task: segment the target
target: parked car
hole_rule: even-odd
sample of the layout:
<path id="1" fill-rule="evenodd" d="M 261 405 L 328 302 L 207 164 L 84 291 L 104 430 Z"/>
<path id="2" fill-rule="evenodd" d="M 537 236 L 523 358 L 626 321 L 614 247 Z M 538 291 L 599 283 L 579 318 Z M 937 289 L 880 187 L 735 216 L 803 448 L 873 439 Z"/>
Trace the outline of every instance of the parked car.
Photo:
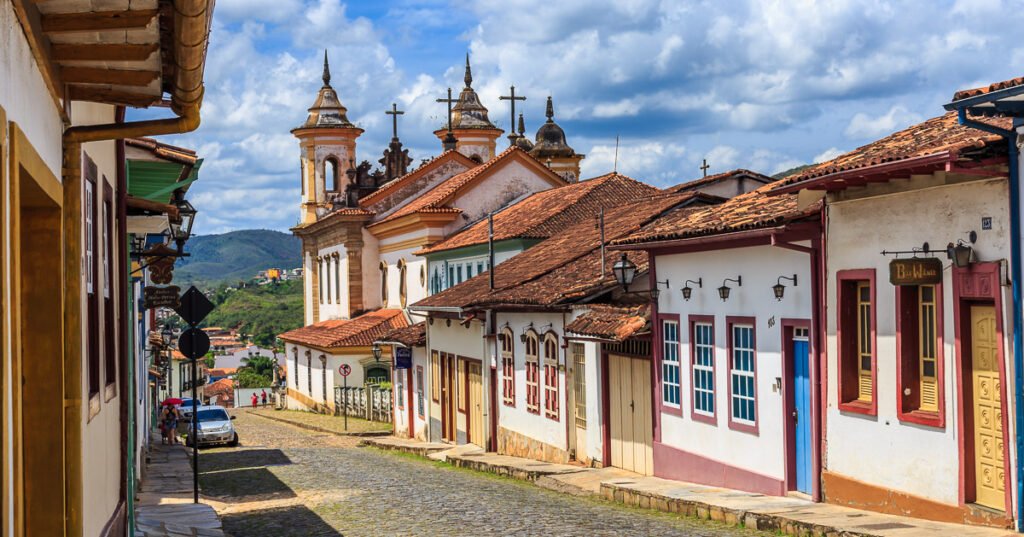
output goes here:
<path id="1" fill-rule="evenodd" d="M 238 445 L 238 436 L 231 421 L 236 417 L 229 415 L 224 407 L 217 405 L 204 405 L 197 407 L 198 424 L 199 430 L 197 435 L 191 435 L 191 422 L 187 425 L 189 433 L 189 444 L 198 439 L 199 446 L 208 445 L 225 444 L 231 446 Z"/>
<path id="2" fill-rule="evenodd" d="M 192 398 L 185 397 L 181 398 L 182 402 L 181 404 L 177 405 L 179 412 L 184 420 L 190 420 L 192 411 Z"/>

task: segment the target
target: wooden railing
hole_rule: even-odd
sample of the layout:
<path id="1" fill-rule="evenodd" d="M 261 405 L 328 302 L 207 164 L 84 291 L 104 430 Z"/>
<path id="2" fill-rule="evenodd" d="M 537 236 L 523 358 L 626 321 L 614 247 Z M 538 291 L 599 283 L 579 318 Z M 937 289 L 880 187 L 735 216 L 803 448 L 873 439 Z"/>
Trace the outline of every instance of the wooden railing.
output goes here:
<path id="1" fill-rule="evenodd" d="M 374 421 L 391 423 L 393 417 L 392 406 L 393 402 L 391 390 L 379 388 L 372 386 L 364 387 L 335 387 L 335 415 L 341 415 L 346 414 L 352 416 Z"/>

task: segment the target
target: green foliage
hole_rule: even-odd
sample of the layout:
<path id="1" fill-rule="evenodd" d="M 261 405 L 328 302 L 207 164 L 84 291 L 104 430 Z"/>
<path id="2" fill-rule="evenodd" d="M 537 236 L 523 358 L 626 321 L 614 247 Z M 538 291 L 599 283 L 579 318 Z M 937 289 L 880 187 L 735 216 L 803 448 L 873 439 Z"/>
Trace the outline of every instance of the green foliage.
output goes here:
<path id="1" fill-rule="evenodd" d="M 191 256 L 178 259 L 175 269 L 174 283 L 184 289 L 193 283 L 199 287 L 210 287 L 223 283 L 235 284 L 240 280 L 247 280 L 254 277 L 260 271 L 270 268 L 292 269 L 301 266 L 301 244 L 298 238 L 290 234 L 269 230 L 239 230 L 223 234 L 194 236 L 187 241 L 185 249 Z"/>
<path id="2" fill-rule="evenodd" d="M 261 375 L 249 369 L 238 368 L 235 379 L 236 385 L 240 388 L 270 388 L 272 385 L 272 381 L 271 377 Z"/>
<path id="3" fill-rule="evenodd" d="M 276 365 L 275 361 L 272 358 L 264 356 L 257 356 L 249 358 L 243 358 L 242 361 L 243 365 L 238 370 L 249 370 L 259 375 L 273 378 L 273 372 Z"/>
<path id="4" fill-rule="evenodd" d="M 235 328 L 241 333 L 247 335 L 255 344 L 265 348 L 273 347 L 278 334 L 303 326 L 304 315 L 303 304 L 303 286 L 301 280 L 290 280 L 277 283 L 227 291 L 224 286 L 215 290 L 211 299 L 216 307 L 204 321 L 203 326 L 217 326 Z"/>
<path id="5" fill-rule="evenodd" d="M 215 363 L 216 359 L 212 352 L 206 354 L 203 359 L 203 363 L 205 364 L 207 368 L 212 369 L 215 367 Z"/>

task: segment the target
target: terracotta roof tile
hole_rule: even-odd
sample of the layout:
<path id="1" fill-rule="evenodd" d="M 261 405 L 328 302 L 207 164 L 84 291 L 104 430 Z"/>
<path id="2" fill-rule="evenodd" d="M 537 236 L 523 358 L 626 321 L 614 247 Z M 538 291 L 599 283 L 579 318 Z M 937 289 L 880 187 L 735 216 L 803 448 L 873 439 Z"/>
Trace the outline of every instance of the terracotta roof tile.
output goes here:
<path id="1" fill-rule="evenodd" d="M 279 335 L 282 340 L 322 348 L 369 346 L 382 335 L 394 329 L 407 326 L 408 322 L 402 309 L 381 309 L 350 319 L 328 320 L 306 326 Z"/>
<path id="2" fill-rule="evenodd" d="M 194 150 L 171 145 L 149 138 L 125 138 L 126 145 L 150 151 L 156 156 L 180 164 L 193 165 L 197 162 L 198 158 Z"/>
<path id="3" fill-rule="evenodd" d="M 422 321 L 411 325 L 393 330 L 379 337 L 377 341 L 382 342 L 397 342 L 410 347 L 423 346 L 426 342 L 426 323 Z"/>
<path id="4" fill-rule="evenodd" d="M 1018 86 L 1024 84 L 1024 77 L 1019 77 L 1008 80 L 994 83 L 987 86 L 976 88 L 957 91 L 953 97 L 953 101 L 956 101 L 996 91 Z"/>
<path id="5" fill-rule="evenodd" d="M 616 285 L 611 268 L 618 255 L 605 254 L 603 277 L 600 247 L 600 233 L 593 221 L 588 220 L 567 228 L 560 233 L 494 267 L 495 289 L 489 287 L 489 274 L 485 273 L 418 302 L 412 308 L 451 307 L 468 307 L 492 305 L 528 305 L 546 307 L 556 306 L 606 290 Z M 609 240 L 628 235 L 664 212 L 682 205 L 714 203 L 719 199 L 697 193 L 657 195 L 640 201 L 620 205 L 605 213 L 605 238 Z M 645 252 L 635 251 L 627 254 L 630 260 L 638 266 L 638 272 L 646 271 L 647 257 Z"/>
<path id="6" fill-rule="evenodd" d="M 237 372 L 237 368 L 214 368 L 208 370 L 209 376 L 214 376 L 225 377 L 229 375 L 235 374 Z"/>
<path id="7" fill-rule="evenodd" d="M 620 174 L 610 173 L 599 177 L 535 193 L 496 213 L 494 217 L 494 236 L 496 241 L 512 239 L 546 239 L 572 225 L 595 218 L 601 207 L 609 209 L 623 203 L 658 194 L 658 189 Z M 488 223 L 486 219 L 477 222 L 444 240 L 415 253 L 419 255 L 488 243 Z"/>
<path id="8" fill-rule="evenodd" d="M 711 184 L 734 177 L 741 176 L 745 176 L 750 177 L 763 183 L 770 183 L 776 180 L 771 177 L 745 169 L 736 169 L 728 171 L 679 184 L 665 189 L 667 192 L 682 192 L 705 186 Z"/>
<path id="9" fill-rule="evenodd" d="M 443 212 L 438 209 L 453 209 L 445 206 L 449 199 L 465 186 L 469 184 L 478 176 L 504 162 L 512 155 L 518 153 L 525 158 L 534 159 L 515 145 L 510 147 L 485 163 L 455 175 L 439 184 L 389 215 L 374 223 L 376 224 L 387 222 L 411 214 L 425 212 Z M 551 171 L 552 177 L 562 179 Z"/>
<path id="10" fill-rule="evenodd" d="M 565 330 L 580 335 L 617 341 L 622 341 L 632 336 L 650 331 L 650 305 L 621 306 L 617 305 L 595 304 L 589 307 L 589 311 L 579 316 L 566 326 Z"/>

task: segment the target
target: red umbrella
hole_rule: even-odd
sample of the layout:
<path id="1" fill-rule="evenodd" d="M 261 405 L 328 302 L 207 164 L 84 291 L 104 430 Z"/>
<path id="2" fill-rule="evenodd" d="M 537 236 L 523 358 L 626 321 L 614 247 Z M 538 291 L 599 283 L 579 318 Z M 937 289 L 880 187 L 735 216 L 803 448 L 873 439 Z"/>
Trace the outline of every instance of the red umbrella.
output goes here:
<path id="1" fill-rule="evenodd" d="M 183 404 L 183 400 L 179 398 L 167 398 L 162 402 L 162 406 L 172 405 L 175 406 Z"/>

